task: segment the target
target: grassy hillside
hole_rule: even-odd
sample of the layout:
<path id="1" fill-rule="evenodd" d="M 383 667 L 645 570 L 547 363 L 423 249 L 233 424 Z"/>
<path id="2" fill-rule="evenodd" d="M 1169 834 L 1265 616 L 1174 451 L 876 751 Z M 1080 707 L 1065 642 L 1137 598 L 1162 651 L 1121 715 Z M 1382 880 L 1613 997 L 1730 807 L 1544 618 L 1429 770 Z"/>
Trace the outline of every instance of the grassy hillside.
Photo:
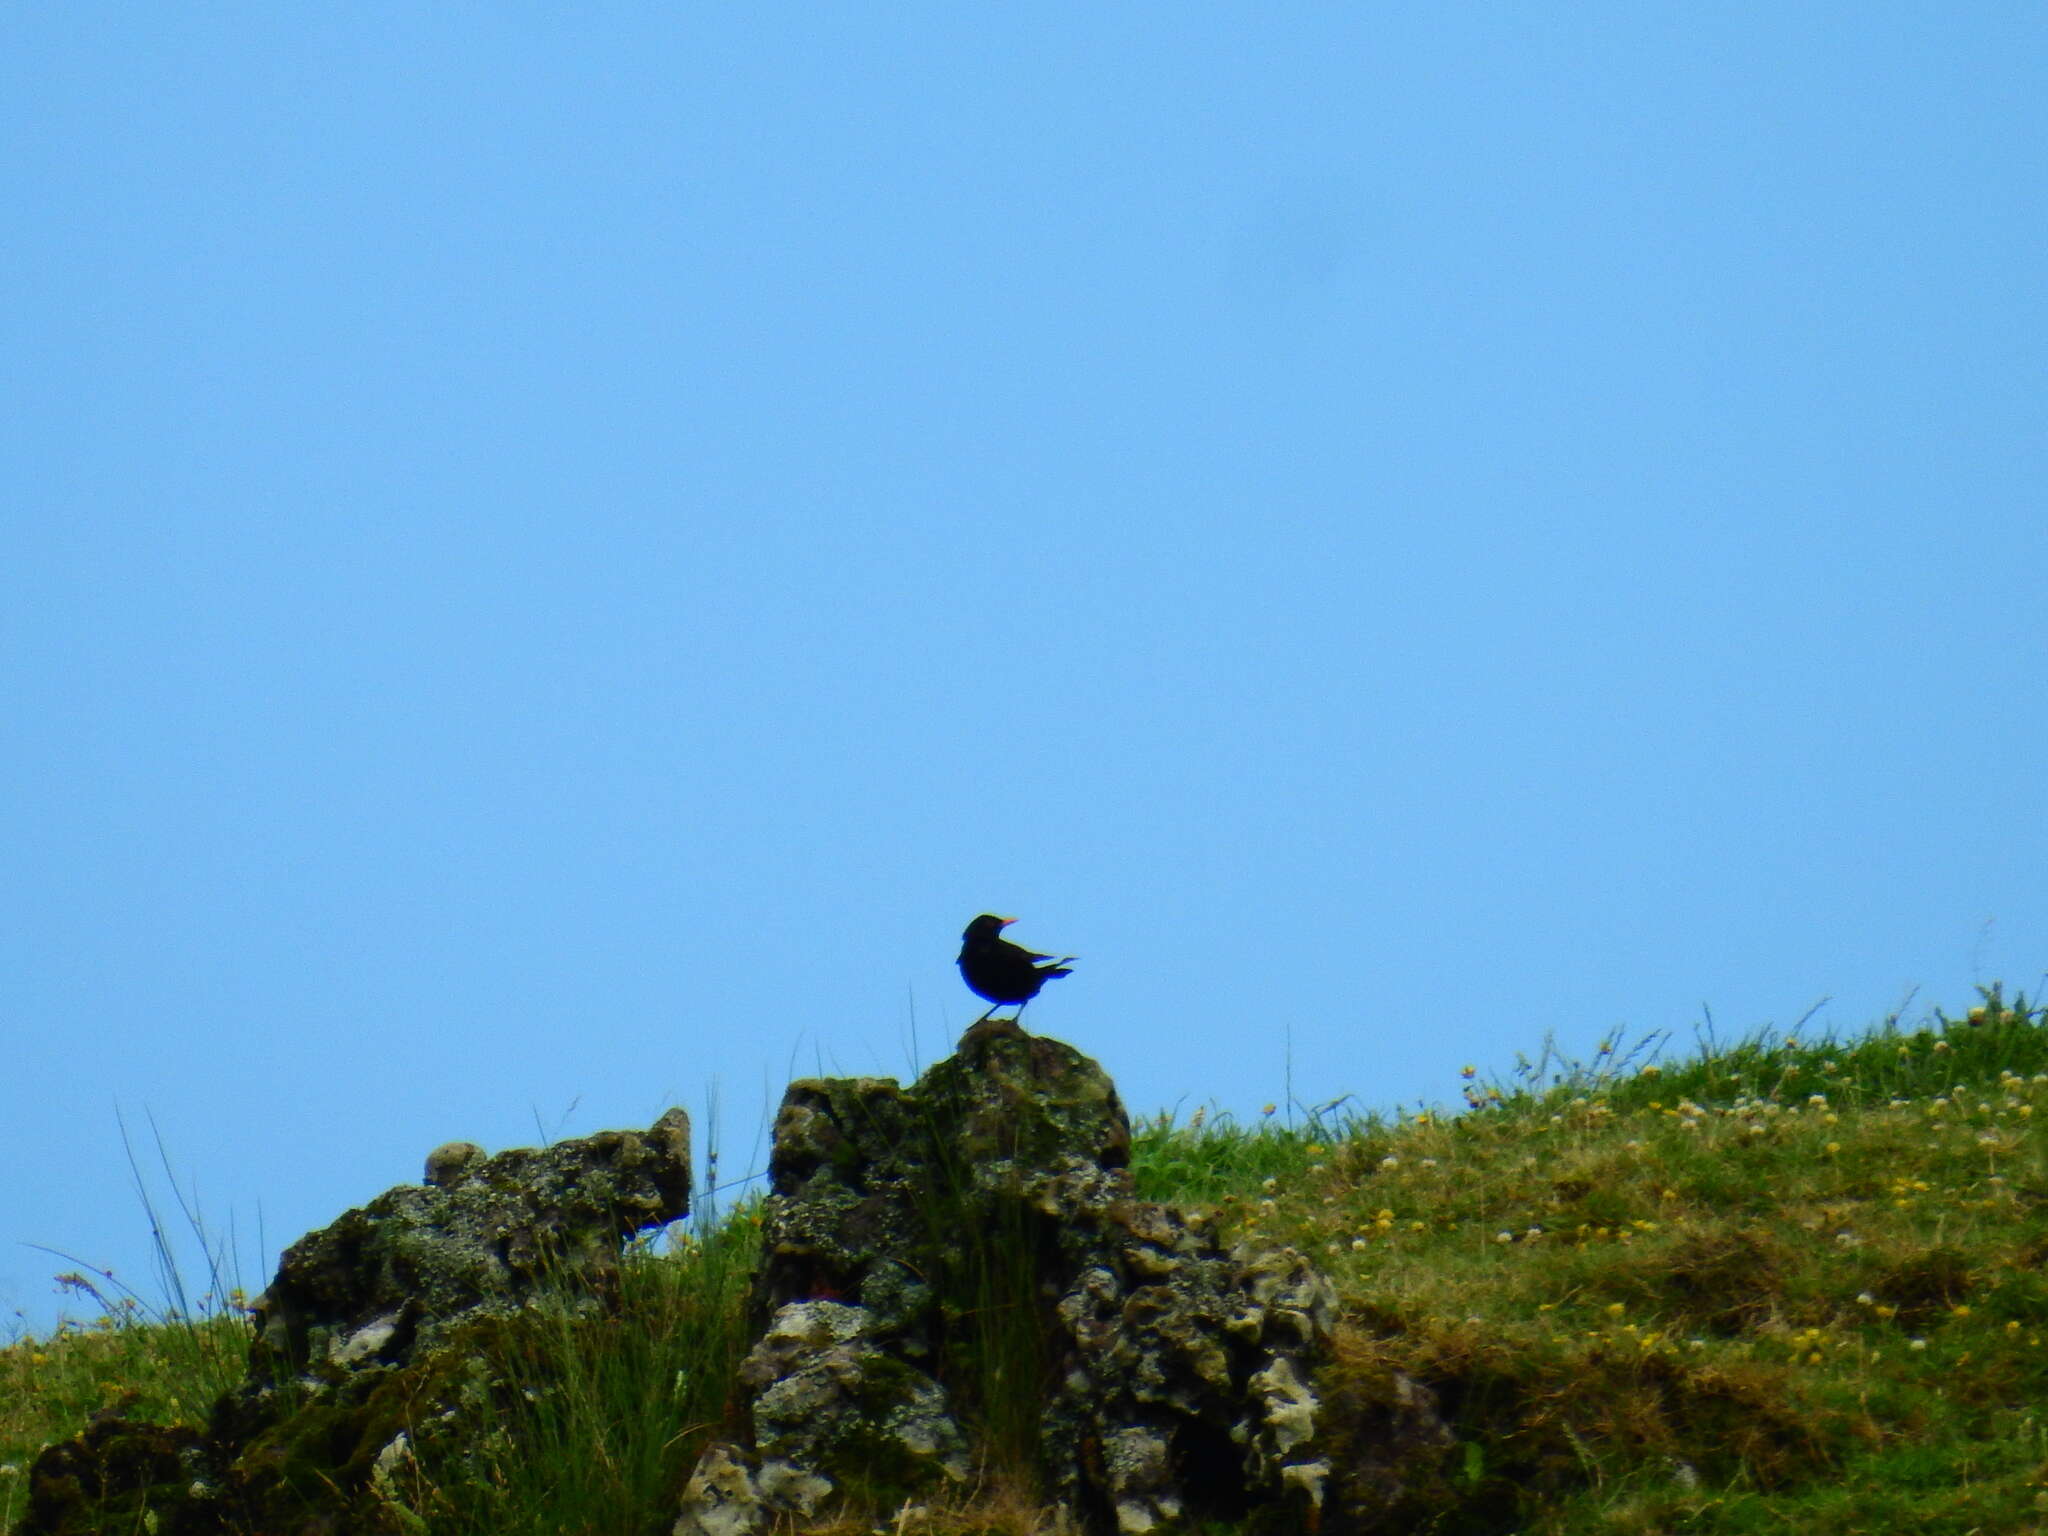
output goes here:
<path id="1" fill-rule="evenodd" d="M 1460 1443 L 1413 1502 L 1414 1529 L 1465 1532 L 2021 1532 L 2048 1529 L 2048 1142 L 2048 1032 L 2040 1012 L 1992 991 L 1968 1016 L 1846 1040 L 1755 1039 L 1649 1064 L 1603 1046 L 1589 1063 L 1534 1062 L 1503 1083 L 1467 1081 L 1459 1113 L 1259 1123 L 1153 1120 L 1139 1129 L 1136 1170 L 1143 1194 L 1203 1207 L 1228 1229 L 1301 1246 L 1338 1280 L 1350 1318 L 1330 1385 L 1338 1395 L 1398 1368 L 1432 1387 Z M 664 1531 L 683 1472 L 733 1413 L 724 1382 L 744 1341 L 739 1316 L 754 1220 L 741 1209 L 705 1244 L 632 1264 L 626 1315 L 602 1322 L 541 1316 L 508 1346 L 507 1368 L 553 1384 L 478 1476 L 412 1467 L 405 1498 L 433 1532 Z M 197 1419 L 213 1391 L 239 1374 L 240 1326 L 230 1313 L 183 1325 L 120 1309 L 95 1324 L 0 1350 L 0 1529 L 21 1513 L 26 1467 L 39 1445 L 127 1394 L 158 1417 Z M 879 1526 L 905 1532 L 1028 1532 L 1037 1524 L 1014 1479 L 992 1478 L 975 1510 L 902 1511 Z"/>

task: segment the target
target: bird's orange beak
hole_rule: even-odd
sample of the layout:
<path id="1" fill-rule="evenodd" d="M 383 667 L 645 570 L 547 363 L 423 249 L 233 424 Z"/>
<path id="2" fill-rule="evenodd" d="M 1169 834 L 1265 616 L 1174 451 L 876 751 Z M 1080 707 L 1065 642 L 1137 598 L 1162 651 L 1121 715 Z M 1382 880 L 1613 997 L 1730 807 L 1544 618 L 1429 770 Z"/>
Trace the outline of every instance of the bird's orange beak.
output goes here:
<path id="1" fill-rule="evenodd" d="M 999 927 L 1005 927 L 1011 925 L 1019 919 L 1012 917 L 1005 917 L 1000 919 Z"/>

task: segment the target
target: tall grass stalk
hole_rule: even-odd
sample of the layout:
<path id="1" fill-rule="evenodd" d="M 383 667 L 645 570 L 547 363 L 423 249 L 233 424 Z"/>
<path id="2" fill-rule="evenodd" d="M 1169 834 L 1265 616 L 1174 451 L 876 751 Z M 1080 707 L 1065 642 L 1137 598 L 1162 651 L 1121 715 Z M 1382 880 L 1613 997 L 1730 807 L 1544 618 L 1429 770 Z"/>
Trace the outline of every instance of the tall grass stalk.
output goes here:
<path id="1" fill-rule="evenodd" d="M 196 1194 L 181 1188 L 153 1114 L 146 1114 L 156 1159 L 183 1227 L 198 1251 L 205 1286 L 196 1291 L 181 1257 L 178 1239 L 155 1197 L 124 1115 L 116 1111 L 117 1126 L 132 1185 L 149 1231 L 157 1296 L 154 1300 L 107 1269 L 49 1247 L 31 1246 L 76 1267 L 55 1277 L 59 1285 L 99 1308 L 99 1330 L 144 1327 L 153 1329 L 153 1349 L 193 1392 L 208 1400 L 240 1382 L 246 1368 L 249 1334 L 233 1223 L 219 1235 L 209 1229 Z"/>

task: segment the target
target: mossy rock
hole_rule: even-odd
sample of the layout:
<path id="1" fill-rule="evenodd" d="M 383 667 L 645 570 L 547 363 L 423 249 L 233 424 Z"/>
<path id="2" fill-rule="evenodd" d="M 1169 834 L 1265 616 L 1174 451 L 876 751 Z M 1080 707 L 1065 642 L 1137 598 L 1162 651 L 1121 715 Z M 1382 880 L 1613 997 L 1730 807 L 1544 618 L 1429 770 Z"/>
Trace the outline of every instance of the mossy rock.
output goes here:
<path id="1" fill-rule="evenodd" d="M 14 1536 L 99 1536 L 102 1532 L 153 1531 L 158 1536 L 208 1536 L 224 1529 L 209 1471 L 205 1435 L 191 1426 L 157 1424 L 128 1417 L 137 1399 L 132 1394 L 123 1403 L 96 1416 L 86 1430 L 71 1439 L 46 1447 L 30 1467 L 27 1508 Z"/>

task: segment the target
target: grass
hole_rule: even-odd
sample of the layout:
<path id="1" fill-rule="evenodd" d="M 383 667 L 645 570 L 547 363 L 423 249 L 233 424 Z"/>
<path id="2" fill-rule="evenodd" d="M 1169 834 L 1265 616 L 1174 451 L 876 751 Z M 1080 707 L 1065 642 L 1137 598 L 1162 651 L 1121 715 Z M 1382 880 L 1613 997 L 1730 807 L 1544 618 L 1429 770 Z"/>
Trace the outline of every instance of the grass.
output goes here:
<path id="1" fill-rule="evenodd" d="M 1158 1117 L 1135 1127 L 1134 1170 L 1142 1194 L 1207 1210 L 1229 1234 L 1300 1246 L 1337 1280 L 1347 1317 L 1331 1387 L 1396 1368 L 1431 1386 L 1458 1439 L 1402 1528 L 1458 1533 L 2024 1532 L 2048 1529 L 2048 1135 L 2048 1027 L 2039 1008 L 1990 988 L 1970 1013 L 1846 1037 L 1701 1038 L 1687 1054 L 1607 1041 L 1584 1063 L 1548 1050 L 1496 1083 L 1465 1077 L 1465 1110 L 1238 1124 L 1223 1116 Z M 605 1321 L 539 1314 L 511 1354 L 533 1410 L 506 1423 L 500 1451 L 462 1470 L 418 1468 L 414 1505 L 430 1530 L 654 1531 L 667 1518 L 696 1446 L 731 1423 L 730 1368 L 747 1343 L 739 1304 L 754 1230 L 743 1208 L 694 1251 L 632 1259 L 622 1314 Z M 19 1516 L 22 1475 L 37 1446 L 129 1391 L 147 1414 L 198 1419 L 209 1387 L 189 1350 L 202 1337 L 231 1362 L 238 1325 L 230 1313 L 179 1323 L 115 1305 L 100 1323 L 0 1349 L 0 1524 Z M 1034 1530 L 1038 1516 L 1016 1501 L 904 1511 L 884 1529 L 952 1535 Z"/>
<path id="2" fill-rule="evenodd" d="M 45 1340 L 22 1336 L 0 1351 L 0 1531 L 10 1530 L 26 1504 L 26 1471 L 37 1449 L 76 1433 L 96 1413 L 121 1405 L 157 1423 L 203 1423 L 216 1397 L 244 1379 L 250 1335 L 232 1260 L 233 1242 L 211 1243 L 197 1201 L 170 1178 L 171 1199 L 198 1244 L 208 1287 L 196 1296 L 187 1284 L 174 1237 L 162 1216 L 125 1121 L 117 1116 L 122 1144 L 137 1194 L 149 1222 L 159 1301 L 152 1301 L 110 1272 L 52 1251 L 52 1256 L 75 1266 L 54 1278 L 94 1314 L 88 1322 L 65 1321 Z M 161 1138 L 150 1122 L 157 1161 L 171 1177 Z"/>
<path id="3" fill-rule="evenodd" d="M 758 1224 L 758 1209 L 743 1206 L 701 1240 L 686 1240 L 665 1256 L 644 1248 L 629 1254 L 621 1274 L 621 1307 L 610 1317 L 571 1307 L 543 1306 L 528 1313 L 493 1346 L 489 1375 L 508 1385 L 506 1414 L 470 1464 L 413 1466 L 401 1488 L 432 1531 L 499 1536 L 559 1536 L 565 1532 L 631 1532 L 649 1523 L 650 1512 L 670 1511 L 701 1451 L 713 1438 L 734 1438 L 742 1426 L 734 1374 L 749 1345 L 744 1315 Z"/>
<path id="4" fill-rule="evenodd" d="M 1239 1229 L 1312 1251 L 1336 1279 L 1358 1328 L 1348 1349 L 1435 1386 L 1464 1444 L 1461 1504 L 1437 1528 L 1536 1532 L 2030 1530 L 2048 1521 L 2048 1274 L 2048 1143 L 2035 1119 L 2048 1115 L 2048 1038 L 2039 1011 L 1990 991 L 1972 1016 L 1847 1040 L 1755 1037 L 1667 1064 L 1566 1063 L 1547 1087 L 1530 1080 L 1473 1090 L 1479 1110 L 1352 1123 L 1326 1140 L 1265 1136 L 1270 1150 L 1296 1159 L 1216 1208 Z"/>

